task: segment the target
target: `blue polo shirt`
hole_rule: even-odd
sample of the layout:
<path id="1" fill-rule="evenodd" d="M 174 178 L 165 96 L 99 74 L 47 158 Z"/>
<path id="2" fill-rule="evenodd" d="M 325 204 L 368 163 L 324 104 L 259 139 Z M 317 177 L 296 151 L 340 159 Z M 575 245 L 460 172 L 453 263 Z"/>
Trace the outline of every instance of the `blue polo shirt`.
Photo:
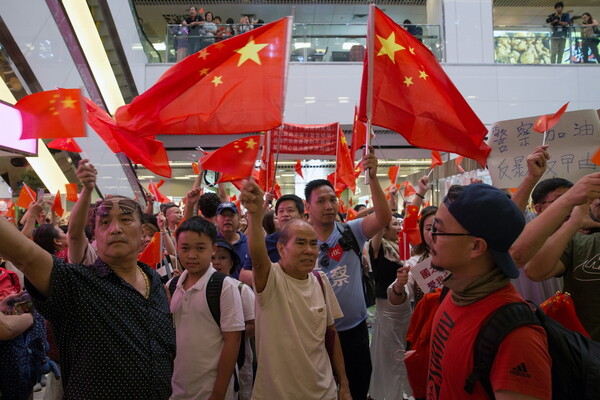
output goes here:
<path id="1" fill-rule="evenodd" d="M 279 232 L 275 232 L 265 237 L 265 241 L 268 254 L 271 262 L 275 263 L 280 260 L 280 255 L 277 248 L 277 243 L 279 239 Z M 252 270 L 252 261 L 249 256 L 244 264 L 243 262 L 243 270 Z"/>

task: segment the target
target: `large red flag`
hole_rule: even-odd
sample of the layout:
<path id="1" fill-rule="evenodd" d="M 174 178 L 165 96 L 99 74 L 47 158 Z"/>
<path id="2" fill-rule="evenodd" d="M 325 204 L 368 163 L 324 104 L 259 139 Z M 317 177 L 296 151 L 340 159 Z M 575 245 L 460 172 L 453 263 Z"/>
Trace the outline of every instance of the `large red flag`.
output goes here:
<path id="1" fill-rule="evenodd" d="M 138 257 L 138 261 L 142 262 L 146 264 L 155 269 L 157 264 L 161 262 L 161 253 L 160 232 L 156 232 L 153 236 L 151 240 L 146 247 Z"/>
<path id="2" fill-rule="evenodd" d="M 47 147 L 50 148 L 72 152 L 75 152 L 79 153 L 83 151 L 73 138 L 60 138 L 50 141 L 52 142 L 47 143 Z"/>
<path id="3" fill-rule="evenodd" d="M 27 209 L 29 207 L 30 203 L 35 201 L 36 199 L 36 194 L 29 186 L 24 183 L 23 184 L 21 191 L 17 200 L 16 204 L 18 207 Z"/>
<path id="4" fill-rule="evenodd" d="M 353 160 L 354 160 L 356 156 L 356 152 L 361 148 L 366 145 L 367 135 L 367 124 L 359 119 L 358 113 L 358 109 L 355 105 L 354 120 L 351 141 L 351 149 L 350 154 Z"/>
<path id="5" fill-rule="evenodd" d="M 30 94 L 24 97 L 15 104 L 15 108 L 22 112 L 23 124 L 21 139 L 50 138 L 59 138 L 82 137 L 86 136 L 84 120 L 84 116 L 82 108 L 82 98 L 80 89 L 58 89 Z"/>
<path id="6" fill-rule="evenodd" d="M 159 134 L 231 134 L 253 132 L 270 129 L 281 125 L 284 100 L 284 87 L 288 58 L 290 18 L 286 17 L 248 32 L 211 45 L 175 64 L 164 73 L 157 83 L 127 105 L 121 107 L 116 111 L 115 118 L 119 126 L 128 130 L 138 136 L 149 136 Z"/>
<path id="7" fill-rule="evenodd" d="M 560 119 L 566 110 L 570 102 L 565 103 L 555 114 L 548 115 L 544 115 L 539 117 L 534 124 L 534 130 L 539 131 L 537 132 L 543 133 L 551 128 L 558 123 Z"/>
<path id="8" fill-rule="evenodd" d="M 62 206 L 62 201 L 60 193 L 60 191 L 58 191 L 55 197 L 52 205 L 51 208 L 59 217 L 63 216 L 65 210 Z"/>
<path id="9" fill-rule="evenodd" d="M 487 130 L 448 77 L 432 53 L 418 40 L 394 22 L 379 9 L 372 6 L 369 21 L 369 32 L 375 32 L 366 42 L 373 43 L 373 48 L 367 48 L 363 72 L 359 118 L 366 121 L 369 116 L 373 124 L 394 130 L 403 135 L 409 143 L 418 147 L 455 153 L 474 159 L 483 166 L 491 149 L 484 141 Z M 371 115 L 367 115 L 367 93 L 369 85 L 368 61 L 369 57 L 373 59 L 373 74 L 371 78 L 372 92 L 372 107 Z"/>
<path id="10" fill-rule="evenodd" d="M 260 146 L 261 135 L 248 136 L 230 143 L 200 158 L 199 162 L 203 170 L 217 171 L 235 178 L 229 180 L 234 180 L 246 178 L 251 176 Z"/>
<path id="11" fill-rule="evenodd" d="M 101 108 L 89 99 L 85 98 L 87 109 L 87 120 L 89 124 L 98 134 L 114 153 L 122 152 L 135 163 L 140 164 L 156 174 L 167 177 L 171 177 L 171 169 L 166 151 L 162 142 L 154 139 L 153 137 L 138 137 L 125 130 L 118 127 L 113 119 Z"/>

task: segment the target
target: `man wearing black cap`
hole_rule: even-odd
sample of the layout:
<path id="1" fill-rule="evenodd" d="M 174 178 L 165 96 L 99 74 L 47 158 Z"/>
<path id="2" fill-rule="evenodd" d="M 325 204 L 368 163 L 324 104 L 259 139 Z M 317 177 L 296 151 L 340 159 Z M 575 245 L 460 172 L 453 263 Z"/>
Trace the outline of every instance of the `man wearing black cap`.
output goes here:
<path id="1" fill-rule="evenodd" d="M 443 283 L 451 290 L 437 309 L 432 326 L 431 352 L 427 385 L 427 399 L 453 399 L 466 397 L 464 386 L 473 366 L 473 348 L 480 326 L 495 310 L 507 303 L 524 301 L 510 282 L 510 278 L 517 278 L 519 272 L 509 253 L 509 248 L 522 231 L 525 223 L 522 213 L 506 194 L 491 186 L 484 184 L 473 184 L 465 187 L 453 186 L 441 205 L 435 217 L 431 233 L 432 244 L 431 248 L 432 266 L 450 271 L 451 275 Z M 496 399 L 551 399 L 551 360 L 548 353 L 545 331 L 539 326 L 526 325 L 516 329 L 507 335 L 500 346 L 491 369 L 490 380 Z M 474 387 L 473 398 L 488 398 L 484 388 L 479 380 Z"/>
<path id="2" fill-rule="evenodd" d="M 234 278 L 238 280 L 241 267 L 249 256 L 248 252 L 247 237 L 243 232 L 238 231 L 239 225 L 239 213 L 235 204 L 231 202 L 222 202 L 217 209 L 217 220 L 218 240 L 223 240 L 232 245 L 240 259 L 240 263 L 235 272 L 230 275 Z"/>

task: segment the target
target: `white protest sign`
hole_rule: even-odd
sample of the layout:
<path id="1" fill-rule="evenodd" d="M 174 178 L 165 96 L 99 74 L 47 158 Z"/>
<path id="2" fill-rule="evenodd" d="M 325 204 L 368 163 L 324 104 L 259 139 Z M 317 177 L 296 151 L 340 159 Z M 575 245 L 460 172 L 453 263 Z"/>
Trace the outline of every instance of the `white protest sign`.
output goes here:
<path id="1" fill-rule="evenodd" d="M 442 281 L 449 275 L 449 271 L 443 271 L 435 269 L 431 267 L 431 257 L 429 257 L 412 267 L 410 271 L 415 281 L 419 286 L 423 293 L 428 293 L 442 286 Z"/>
<path id="2" fill-rule="evenodd" d="M 600 167 L 590 161 L 600 145 L 600 119 L 596 110 L 580 110 L 565 113 L 557 124 L 547 132 L 546 144 L 551 157 L 547 164 L 547 169 L 541 179 L 559 177 L 575 182 L 585 175 L 600 171 Z M 487 160 L 488 169 L 494 186 L 500 188 L 516 188 L 528 174 L 526 157 L 542 144 L 544 134 L 534 130 L 533 125 L 538 117 L 529 117 L 494 123 L 488 137 L 488 144 L 492 149 Z"/>

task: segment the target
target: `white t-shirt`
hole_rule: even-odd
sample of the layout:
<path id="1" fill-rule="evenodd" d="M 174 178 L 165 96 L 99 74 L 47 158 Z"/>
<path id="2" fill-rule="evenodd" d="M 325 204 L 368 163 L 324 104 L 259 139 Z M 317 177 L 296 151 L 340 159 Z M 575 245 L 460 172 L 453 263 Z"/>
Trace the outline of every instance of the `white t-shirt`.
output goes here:
<path id="1" fill-rule="evenodd" d="M 252 398 L 253 400 L 290 399 L 306 400 L 317 399 L 337 399 L 337 392 L 330 361 L 325 346 L 325 335 L 326 327 L 333 324 L 335 319 L 343 315 L 328 280 L 322 272 L 321 276 L 325 291 L 325 298 L 320 284 L 312 273 L 304 280 L 295 279 L 284 272 L 279 264 L 275 262 L 271 268 L 265 289 L 257 295 L 256 324 L 256 344 L 259 363 Z"/>
<path id="2" fill-rule="evenodd" d="M 243 331 L 245 327 L 240 293 L 234 280 L 228 278 L 224 280 L 220 298 L 220 329 L 209 310 L 206 298 L 206 285 L 210 277 L 216 271 L 211 265 L 205 274 L 190 288 L 186 291 L 182 286 L 188 276 L 188 272 L 184 271 L 179 279 L 171 300 L 170 309 L 173 314 L 176 330 L 176 339 L 177 349 L 172 380 L 173 393 L 170 399 L 207 399 L 212 392 L 217 372 L 217 368 L 223 345 L 223 338 L 221 332 L 230 332 Z M 233 387 L 231 383 L 226 398 L 233 399 Z"/>

